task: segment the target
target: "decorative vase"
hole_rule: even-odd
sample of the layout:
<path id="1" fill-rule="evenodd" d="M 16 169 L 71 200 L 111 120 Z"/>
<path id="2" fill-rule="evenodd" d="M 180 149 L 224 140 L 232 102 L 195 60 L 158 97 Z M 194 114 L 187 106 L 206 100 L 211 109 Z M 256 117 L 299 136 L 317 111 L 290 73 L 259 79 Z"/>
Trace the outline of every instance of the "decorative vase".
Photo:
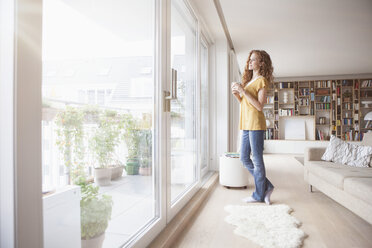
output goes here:
<path id="1" fill-rule="evenodd" d="M 270 127 L 270 123 L 271 124 L 270 120 L 266 119 L 266 126 L 269 127 Z"/>
<path id="2" fill-rule="evenodd" d="M 283 92 L 283 102 L 286 103 L 288 102 L 288 93 L 287 92 Z"/>

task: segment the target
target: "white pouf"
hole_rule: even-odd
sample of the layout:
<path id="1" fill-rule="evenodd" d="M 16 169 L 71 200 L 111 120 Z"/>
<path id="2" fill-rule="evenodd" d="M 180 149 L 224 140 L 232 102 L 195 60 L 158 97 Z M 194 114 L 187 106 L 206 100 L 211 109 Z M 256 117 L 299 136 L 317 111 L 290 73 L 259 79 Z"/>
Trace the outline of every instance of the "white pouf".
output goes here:
<path id="1" fill-rule="evenodd" d="M 247 187 L 248 185 L 248 179 L 249 173 L 247 169 L 245 168 L 240 160 L 240 158 L 233 158 L 222 156 L 221 155 L 220 159 L 219 180 L 221 185 L 228 187 Z"/>

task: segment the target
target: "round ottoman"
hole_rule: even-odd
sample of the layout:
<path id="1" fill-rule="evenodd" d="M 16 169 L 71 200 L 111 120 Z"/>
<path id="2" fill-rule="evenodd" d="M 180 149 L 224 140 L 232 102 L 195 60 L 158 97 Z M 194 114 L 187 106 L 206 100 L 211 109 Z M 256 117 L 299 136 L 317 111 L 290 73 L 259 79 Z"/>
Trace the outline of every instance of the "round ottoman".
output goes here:
<path id="1" fill-rule="evenodd" d="M 220 184 L 227 187 L 227 188 L 234 187 L 242 187 L 247 188 L 248 184 L 248 179 L 249 173 L 247 169 L 245 168 L 240 160 L 240 158 L 234 158 L 223 156 L 221 156 L 220 159 L 219 178 Z"/>

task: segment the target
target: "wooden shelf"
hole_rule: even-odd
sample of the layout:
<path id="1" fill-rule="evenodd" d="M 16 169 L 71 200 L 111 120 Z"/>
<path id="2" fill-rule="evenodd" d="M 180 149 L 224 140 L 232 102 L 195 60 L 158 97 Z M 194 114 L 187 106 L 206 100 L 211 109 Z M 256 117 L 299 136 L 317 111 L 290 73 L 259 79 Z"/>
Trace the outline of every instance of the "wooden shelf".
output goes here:
<path id="1" fill-rule="evenodd" d="M 277 126 L 274 133 L 274 139 L 278 139 L 282 132 L 280 125 L 277 120 L 280 118 L 289 118 L 303 116 L 321 117 L 325 117 L 328 123 L 324 124 L 314 123 L 315 127 L 320 129 L 324 138 L 332 134 L 343 139 L 347 139 L 344 133 L 348 133 L 354 139 L 356 130 L 361 133 L 372 130 L 372 128 L 362 128 L 366 122 L 362 120 L 363 116 L 372 110 L 372 103 L 367 108 L 361 101 L 372 101 L 372 95 L 367 97 L 363 96 L 368 93 L 369 96 L 372 92 L 372 87 L 360 87 L 364 80 L 354 79 L 346 79 L 345 80 L 336 80 L 317 80 L 303 81 L 285 82 L 290 84 L 291 88 L 279 88 L 280 83 L 273 84 L 276 97 L 280 97 L 285 91 L 291 91 L 290 96 L 295 98 L 295 102 L 285 103 L 276 101 L 274 107 L 274 119 Z M 343 101 L 343 95 L 347 90 L 353 94 L 347 102 Z M 287 110 L 294 115 L 279 116 L 279 109 Z M 352 121 L 352 125 L 343 125 L 343 119 L 348 119 Z M 328 102 L 319 101 L 322 97 L 328 97 L 333 98 Z M 319 82 L 323 86 L 328 84 L 328 81 L 331 81 L 330 87 L 317 87 Z M 327 109 L 317 109 L 317 105 L 330 107 Z M 345 109 L 345 105 L 349 105 L 353 107 L 350 109 Z M 308 105 L 300 105 L 300 103 L 308 102 Z M 272 104 L 265 107 L 271 109 Z M 309 95 L 303 95 L 305 92 L 309 92 Z M 354 105 L 359 107 L 359 109 L 354 109 Z M 341 117 L 347 114 L 351 117 Z M 354 115 L 358 115 L 360 118 L 354 118 Z M 339 106 L 337 101 L 342 101 Z M 348 85 L 342 85 L 345 81 Z M 358 82 L 359 87 L 355 88 Z M 338 121 L 341 125 L 336 125 Z M 336 94 L 337 98 L 333 99 Z M 370 85 L 372 81 L 368 81 Z"/>

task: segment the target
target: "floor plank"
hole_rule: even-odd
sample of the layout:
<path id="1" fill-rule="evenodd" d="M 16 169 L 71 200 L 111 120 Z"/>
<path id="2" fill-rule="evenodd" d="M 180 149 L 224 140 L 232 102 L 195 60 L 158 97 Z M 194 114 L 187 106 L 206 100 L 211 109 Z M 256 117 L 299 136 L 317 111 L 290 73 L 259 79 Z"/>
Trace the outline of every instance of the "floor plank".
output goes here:
<path id="1" fill-rule="evenodd" d="M 275 187 L 275 191 L 272 195 L 272 200 L 274 204 L 286 204 L 294 209 L 292 215 L 302 222 L 301 228 L 308 236 L 305 240 L 303 247 L 307 248 L 318 247 L 336 248 L 343 247 L 356 247 L 365 248 L 372 247 L 372 226 L 353 213 L 315 189 L 314 193 L 309 192 L 308 184 L 303 179 L 303 165 L 295 159 L 293 155 L 266 154 L 264 157 L 268 177 Z M 209 247 L 213 248 L 226 247 L 233 248 L 250 247 L 254 248 L 259 246 L 247 239 L 233 234 L 234 227 L 223 220 L 228 215 L 224 210 L 224 206 L 231 204 L 245 205 L 241 201 L 241 199 L 251 194 L 253 189 L 253 182 L 251 177 L 250 184 L 248 189 L 228 189 L 220 185 L 217 186 L 173 246 L 180 248 L 205 248 Z"/>

